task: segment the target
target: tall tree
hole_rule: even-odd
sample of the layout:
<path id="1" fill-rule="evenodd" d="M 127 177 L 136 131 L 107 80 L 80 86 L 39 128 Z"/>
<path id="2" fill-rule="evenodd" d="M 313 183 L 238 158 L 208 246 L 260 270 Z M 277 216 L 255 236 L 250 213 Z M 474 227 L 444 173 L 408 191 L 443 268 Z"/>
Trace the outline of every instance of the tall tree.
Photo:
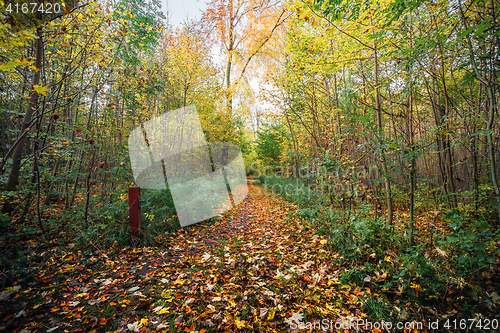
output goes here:
<path id="1" fill-rule="evenodd" d="M 250 1 L 236 0 L 211 0 L 205 13 L 203 19 L 210 31 L 214 33 L 216 37 L 227 56 L 224 80 L 226 88 L 226 103 L 227 113 L 231 115 L 233 110 L 233 96 L 251 61 L 260 51 L 273 35 L 275 31 L 285 20 L 285 11 L 281 6 L 280 2 L 269 0 L 254 0 Z M 235 63 L 239 65 L 239 71 L 237 75 L 234 75 L 233 70 Z M 236 76 L 236 81 L 232 81 L 232 76 Z"/>

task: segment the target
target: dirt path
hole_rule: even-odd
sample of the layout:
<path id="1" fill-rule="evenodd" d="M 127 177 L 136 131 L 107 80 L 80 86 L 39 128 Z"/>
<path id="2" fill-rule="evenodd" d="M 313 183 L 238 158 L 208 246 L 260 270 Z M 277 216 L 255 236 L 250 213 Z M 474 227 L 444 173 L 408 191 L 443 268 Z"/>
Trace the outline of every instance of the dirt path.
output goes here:
<path id="1" fill-rule="evenodd" d="M 249 196 L 234 210 L 214 223 L 200 223 L 178 231 L 176 237 L 169 239 L 170 246 L 166 248 L 149 248 L 127 249 L 115 254 L 103 254 L 100 258 L 82 263 L 81 253 L 67 253 L 52 257 L 48 264 L 32 265 L 40 271 L 31 288 L 15 291 L 25 302 L 23 309 L 11 314 L 8 330 L 23 328 L 32 331 L 61 331 L 78 332 L 135 331 L 139 332 L 164 331 L 220 332 L 251 331 L 290 332 L 293 323 L 324 319 L 341 321 L 353 316 L 363 317 L 359 310 L 361 290 L 340 283 L 337 279 L 337 271 L 331 260 L 334 255 L 326 240 L 304 229 L 300 220 L 292 213 L 296 208 L 276 197 L 262 193 L 262 187 L 250 186 Z"/>

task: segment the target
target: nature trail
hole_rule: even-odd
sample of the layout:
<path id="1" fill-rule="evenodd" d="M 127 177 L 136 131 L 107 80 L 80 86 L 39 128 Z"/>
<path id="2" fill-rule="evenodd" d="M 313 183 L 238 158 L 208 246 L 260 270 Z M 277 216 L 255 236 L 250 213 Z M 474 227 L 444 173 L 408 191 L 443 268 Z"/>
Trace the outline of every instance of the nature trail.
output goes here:
<path id="1" fill-rule="evenodd" d="M 37 272 L 31 286 L 23 286 L 14 292 L 24 300 L 22 313 L 10 313 L 9 331 L 15 326 L 33 331 L 66 330 L 70 332 L 89 331 L 184 331 L 188 332 L 249 331 L 289 332 L 292 321 L 305 323 L 325 318 L 337 322 L 365 316 L 360 310 L 360 298 L 364 293 L 360 288 L 342 284 L 337 279 L 338 268 L 334 262 L 336 256 L 327 240 L 317 235 L 296 216 L 297 207 L 264 191 L 263 187 L 250 184 L 248 197 L 235 210 L 217 218 L 216 223 L 200 223 L 177 231 L 164 248 L 132 248 L 88 253 L 52 250 L 33 255 L 32 270 Z M 8 304 L 0 301 L 1 311 L 8 311 Z"/>

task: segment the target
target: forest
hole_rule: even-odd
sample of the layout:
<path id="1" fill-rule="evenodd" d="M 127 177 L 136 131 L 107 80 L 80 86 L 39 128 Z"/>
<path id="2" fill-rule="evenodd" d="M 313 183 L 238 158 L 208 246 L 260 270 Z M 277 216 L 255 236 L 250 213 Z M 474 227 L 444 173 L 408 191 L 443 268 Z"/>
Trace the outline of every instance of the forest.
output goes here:
<path id="1" fill-rule="evenodd" d="M 0 332 L 442 332 L 498 332 L 500 317 L 500 127 L 500 2 L 493 0 L 207 0 L 200 19 L 188 19 L 176 27 L 161 0 L 0 0 Z M 237 203 L 235 193 L 230 194 L 233 208 L 187 226 L 182 223 L 182 215 L 169 180 L 157 187 L 142 187 L 134 170 L 131 133 L 170 112 L 195 107 L 206 143 L 224 142 L 240 149 L 248 189 L 244 201 Z M 131 235 L 129 187 L 141 186 L 139 204 L 142 223 L 137 235 Z M 213 200 L 215 189 L 206 189 L 197 200 L 201 203 Z M 154 144 L 148 136 L 147 150 Z"/>

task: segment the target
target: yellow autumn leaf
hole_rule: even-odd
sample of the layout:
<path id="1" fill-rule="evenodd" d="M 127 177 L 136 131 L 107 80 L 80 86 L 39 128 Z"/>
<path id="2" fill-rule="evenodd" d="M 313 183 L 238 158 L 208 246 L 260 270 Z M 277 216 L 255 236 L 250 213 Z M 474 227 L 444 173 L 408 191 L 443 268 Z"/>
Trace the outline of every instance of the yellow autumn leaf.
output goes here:
<path id="1" fill-rule="evenodd" d="M 327 310 L 332 311 L 336 310 L 337 308 L 334 306 L 330 304 L 326 304 L 326 306 Z"/>
<path id="2" fill-rule="evenodd" d="M 30 69 L 35 71 L 36 72 L 40 71 L 39 70 L 36 66 L 31 65 L 27 68 L 31 68 Z"/>
<path id="3" fill-rule="evenodd" d="M 4 64 L 0 64 L 0 71 L 10 72 L 14 71 L 14 67 L 18 64 L 17 63 L 13 61 L 9 61 L 9 62 Z"/>
<path id="4" fill-rule="evenodd" d="M 18 65 L 25 66 L 26 66 L 32 63 L 33 62 L 26 59 L 27 58 L 24 58 L 15 60 L 16 61 Z"/>
<path id="5" fill-rule="evenodd" d="M 340 284 L 341 284 L 341 282 L 332 280 L 328 280 L 327 285 L 330 286 L 333 284 L 337 285 Z"/>
<path id="6" fill-rule="evenodd" d="M 159 314 L 159 315 L 168 313 L 168 309 L 166 308 L 162 308 L 161 310 L 156 313 Z"/>
<path id="7" fill-rule="evenodd" d="M 5 291 L 7 293 L 13 293 L 19 291 L 21 289 L 20 286 L 15 286 L 11 287 L 7 287 Z"/>
<path id="8" fill-rule="evenodd" d="M 39 94 L 43 94 L 41 95 L 47 96 L 47 91 L 48 87 L 47 86 L 35 85 L 33 87 L 33 91 L 37 92 Z"/>
<path id="9" fill-rule="evenodd" d="M 246 321 L 242 320 L 238 319 L 240 318 L 235 317 L 234 320 L 237 327 L 239 329 L 245 328 L 247 324 Z"/>
<path id="10" fill-rule="evenodd" d="M 173 296 L 173 293 L 165 290 L 161 293 L 161 297 L 166 298 L 173 298 L 174 294 Z"/>
<path id="11" fill-rule="evenodd" d="M 275 314 L 276 312 L 276 308 L 272 307 L 274 308 L 270 308 L 268 311 L 268 315 L 267 320 L 271 320 L 274 319 Z"/>
<path id="12" fill-rule="evenodd" d="M 173 283 L 173 285 L 179 287 L 181 286 L 186 282 L 180 278 L 177 278 Z"/>
<path id="13" fill-rule="evenodd" d="M 321 245 L 323 245 L 327 244 L 327 240 L 326 239 L 322 239 L 320 242 Z"/>

